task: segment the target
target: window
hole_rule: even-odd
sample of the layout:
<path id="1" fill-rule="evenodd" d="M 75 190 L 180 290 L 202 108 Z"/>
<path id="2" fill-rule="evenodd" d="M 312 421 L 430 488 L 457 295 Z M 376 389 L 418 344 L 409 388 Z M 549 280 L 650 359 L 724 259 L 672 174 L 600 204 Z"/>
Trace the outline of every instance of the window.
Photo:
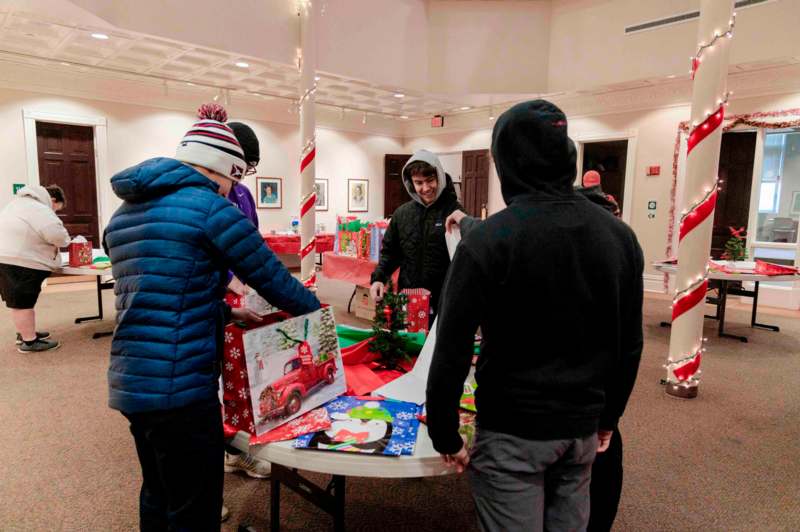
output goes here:
<path id="1" fill-rule="evenodd" d="M 765 136 L 763 163 L 759 189 L 757 232 L 757 241 L 796 244 L 798 236 L 798 220 L 800 216 L 800 129 L 790 130 L 768 131 Z"/>

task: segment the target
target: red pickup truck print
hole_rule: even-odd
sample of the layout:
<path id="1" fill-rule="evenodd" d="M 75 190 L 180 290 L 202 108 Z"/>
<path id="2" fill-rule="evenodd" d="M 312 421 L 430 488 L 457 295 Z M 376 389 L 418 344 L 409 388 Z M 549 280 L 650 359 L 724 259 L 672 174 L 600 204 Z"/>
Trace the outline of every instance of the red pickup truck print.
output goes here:
<path id="1" fill-rule="evenodd" d="M 337 369 L 334 356 L 323 356 L 316 360 L 310 355 L 310 348 L 307 343 L 303 342 L 298 350 L 298 356 L 291 359 L 285 364 L 282 377 L 276 380 L 264 389 L 259 396 L 259 411 L 260 423 L 276 418 L 290 417 L 301 409 L 303 399 L 321 385 L 331 384 L 335 381 Z"/>

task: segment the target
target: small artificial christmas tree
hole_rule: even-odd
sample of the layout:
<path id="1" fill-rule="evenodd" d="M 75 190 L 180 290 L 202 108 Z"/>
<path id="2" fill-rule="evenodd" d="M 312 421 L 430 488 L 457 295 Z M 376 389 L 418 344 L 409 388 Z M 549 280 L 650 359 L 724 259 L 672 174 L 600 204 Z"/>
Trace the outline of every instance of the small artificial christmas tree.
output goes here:
<path id="1" fill-rule="evenodd" d="M 409 359 L 405 349 L 405 339 L 398 333 L 405 328 L 406 315 L 405 306 L 407 302 L 407 295 L 393 291 L 393 282 L 389 280 L 382 300 L 376 304 L 376 310 L 373 322 L 373 330 L 374 336 L 369 344 L 370 350 L 381 355 L 380 361 L 385 368 L 392 370 L 400 369 L 399 362 Z"/>
<path id="2" fill-rule="evenodd" d="M 319 357 L 320 361 L 324 361 L 335 356 L 336 351 L 339 346 L 337 334 L 332 311 L 330 307 L 326 307 L 321 314 L 321 319 L 319 337 L 320 352 Z"/>
<path id="3" fill-rule="evenodd" d="M 747 251 L 744 238 L 745 228 L 743 227 L 736 229 L 730 226 L 731 238 L 725 243 L 725 251 L 722 256 L 723 259 L 733 261 L 742 261 L 747 259 Z"/>

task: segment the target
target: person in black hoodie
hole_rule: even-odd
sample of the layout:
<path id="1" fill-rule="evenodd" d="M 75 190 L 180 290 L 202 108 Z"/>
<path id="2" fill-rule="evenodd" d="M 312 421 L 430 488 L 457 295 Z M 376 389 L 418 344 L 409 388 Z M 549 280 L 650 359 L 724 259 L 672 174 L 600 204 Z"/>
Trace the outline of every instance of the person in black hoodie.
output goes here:
<path id="1" fill-rule="evenodd" d="M 371 277 L 371 296 L 377 301 L 383 297 L 386 282 L 399 267 L 398 290 L 406 288 L 425 288 L 431 292 L 430 305 L 432 322 L 450 261 L 445 241 L 444 220 L 454 211 L 462 208 L 458 202 L 453 182 L 436 155 L 426 150 L 417 150 L 403 168 L 402 177 L 405 186 L 412 199 L 396 209 L 385 234 L 378 264 Z"/>
<path id="2" fill-rule="evenodd" d="M 575 147 L 567 135 L 566 118 L 557 106 L 540 99 L 516 105 L 499 118 L 493 130 L 492 151 L 507 208 L 473 228 L 459 244 L 444 285 L 435 349 L 427 385 L 427 420 L 434 448 L 461 471 L 469 465 L 471 486 L 482 530 L 585 529 L 588 523 L 590 470 L 596 452 L 605 450 L 622 414 L 636 378 L 642 347 L 643 253 L 631 228 L 572 189 L 577 167 Z M 458 432 L 458 403 L 471 362 L 473 335 L 480 325 L 483 339 L 476 370 L 477 437 L 470 457 Z"/>

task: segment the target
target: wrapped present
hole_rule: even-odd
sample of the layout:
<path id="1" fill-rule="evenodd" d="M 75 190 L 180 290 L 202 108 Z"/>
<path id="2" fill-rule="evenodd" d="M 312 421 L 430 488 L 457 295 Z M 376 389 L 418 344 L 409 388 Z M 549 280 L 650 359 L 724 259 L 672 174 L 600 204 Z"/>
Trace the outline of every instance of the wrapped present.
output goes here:
<path id="1" fill-rule="evenodd" d="M 280 310 L 270 304 L 253 289 L 247 286 L 244 295 L 236 294 L 232 292 L 228 292 L 225 297 L 226 303 L 233 308 L 246 308 L 261 316 L 265 316 L 279 311 Z"/>
<path id="2" fill-rule="evenodd" d="M 475 391 L 477 387 L 473 376 L 467 379 L 463 386 L 463 392 L 459 404 L 460 408 L 473 412 L 477 412 L 475 401 Z"/>
<path id="3" fill-rule="evenodd" d="M 312 313 L 293 318 L 282 312 L 267 315 L 261 323 L 253 325 L 230 324 L 226 327 L 222 374 L 223 388 L 224 422 L 233 427 L 259 436 L 315 408 L 346 391 L 346 383 L 332 309 L 325 307 Z"/>
<path id="4" fill-rule="evenodd" d="M 78 236 L 73 238 L 68 247 L 69 266 L 74 267 L 86 266 L 92 264 L 92 246 L 91 242 L 82 236 Z"/>
<path id="5" fill-rule="evenodd" d="M 405 289 L 401 292 L 406 295 L 407 299 L 406 313 L 407 331 L 412 332 L 423 332 L 427 333 L 429 329 L 430 303 L 430 291 L 422 288 L 417 288 L 413 289 Z"/>
<path id="6" fill-rule="evenodd" d="M 260 445 L 280 441 L 292 440 L 302 435 L 331 428 L 331 421 L 326 409 L 323 407 L 319 407 L 304 414 L 260 436 L 252 435 L 248 445 Z"/>
<path id="7" fill-rule="evenodd" d="M 363 258 L 368 258 L 369 254 L 369 224 L 360 220 L 354 216 L 345 217 L 337 217 L 337 230 L 335 240 L 335 253 L 339 255 Z M 366 231 L 366 235 L 362 234 Z"/>
<path id="8" fill-rule="evenodd" d="M 379 220 L 370 225 L 370 248 L 369 259 L 374 262 L 378 262 L 380 258 L 380 253 L 384 237 L 389 225 L 389 220 Z"/>

